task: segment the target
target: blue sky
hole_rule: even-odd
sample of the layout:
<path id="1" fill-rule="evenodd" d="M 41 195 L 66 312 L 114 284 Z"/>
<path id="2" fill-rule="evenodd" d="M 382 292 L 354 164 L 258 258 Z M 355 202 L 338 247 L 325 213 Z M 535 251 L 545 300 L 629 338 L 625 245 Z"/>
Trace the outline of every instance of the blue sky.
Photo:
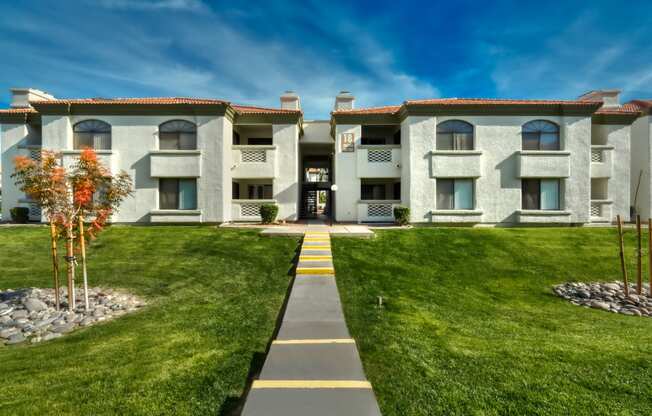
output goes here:
<path id="1" fill-rule="evenodd" d="M 0 5 L 0 106 L 8 106 L 10 87 L 34 86 L 60 97 L 192 96 L 222 98 L 240 104 L 278 106 L 278 97 L 284 90 L 295 90 L 301 97 L 306 118 L 327 118 L 337 92 L 344 89 L 354 92 L 359 107 L 401 103 L 404 99 L 448 97 L 573 98 L 588 90 L 600 88 L 621 88 L 624 99 L 652 97 L 652 2 L 648 1 L 506 1 L 484 2 L 459 0 L 442 2 L 372 1 L 355 2 L 311 1 L 213 2 L 206 0 L 130 0 L 24 1 L 3 1 Z"/>

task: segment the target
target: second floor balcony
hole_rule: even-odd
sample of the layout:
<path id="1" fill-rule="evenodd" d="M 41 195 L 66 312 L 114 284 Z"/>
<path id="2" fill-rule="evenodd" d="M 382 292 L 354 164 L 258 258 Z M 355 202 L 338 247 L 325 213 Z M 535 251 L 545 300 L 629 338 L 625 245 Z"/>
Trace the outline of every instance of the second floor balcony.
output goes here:
<path id="1" fill-rule="evenodd" d="M 150 158 L 150 176 L 161 178 L 189 178 L 201 176 L 201 150 L 158 150 L 149 152 Z"/>
<path id="2" fill-rule="evenodd" d="M 570 152 L 554 150 L 550 151 L 544 150 L 522 150 L 517 153 L 518 161 L 518 178 L 565 178 L 570 176 Z"/>
<path id="3" fill-rule="evenodd" d="M 613 154 L 614 150 L 613 146 L 605 145 L 591 145 L 591 178 L 609 178 L 612 176 L 613 164 Z"/>
<path id="4" fill-rule="evenodd" d="M 357 149 L 357 176 L 360 178 L 397 178 L 401 176 L 401 145 L 391 144 L 384 144 L 382 145 L 360 145 Z"/>
<path id="5" fill-rule="evenodd" d="M 276 155 L 277 150 L 275 145 L 232 145 L 232 176 L 234 179 L 243 178 L 273 178 L 277 176 Z"/>

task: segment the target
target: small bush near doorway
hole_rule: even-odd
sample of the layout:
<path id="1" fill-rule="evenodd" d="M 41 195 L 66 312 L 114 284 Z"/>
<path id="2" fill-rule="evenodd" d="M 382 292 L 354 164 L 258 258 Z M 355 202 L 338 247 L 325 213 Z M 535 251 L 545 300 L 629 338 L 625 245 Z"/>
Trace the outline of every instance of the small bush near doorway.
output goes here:
<path id="1" fill-rule="evenodd" d="M 409 222 L 410 214 L 410 210 L 408 207 L 402 206 L 396 206 L 393 211 L 394 213 L 395 222 L 399 225 L 407 225 Z"/>
<path id="2" fill-rule="evenodd" d="M 260 213 L 262 220 L 262 224 L 268 224 L 273 223 L 276 219 L 278 212 L 278 206 L 273 204 L 264 204 L 260 206 Z"/>
<path id="3" fill-rule="evenodd" d="M 15 207 L 11 209 L 10 210 L 10 214 L 13 222 L 21 224 L 27 223 L 29 219 L 29 209 L 25 207 Z"/>

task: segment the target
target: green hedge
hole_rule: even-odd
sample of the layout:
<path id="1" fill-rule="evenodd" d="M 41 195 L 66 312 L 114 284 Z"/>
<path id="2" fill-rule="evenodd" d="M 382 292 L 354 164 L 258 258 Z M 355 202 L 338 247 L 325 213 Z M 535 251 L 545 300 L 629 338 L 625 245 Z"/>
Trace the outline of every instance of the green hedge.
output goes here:
<path id="1" fill-rule="evenodd" d="M 400 225 L 406 225 L 409 223 L 410 215 L 410 210 L 408 207 L 402 206 L 396 206 L 393 211 L 394 213 L 395 222 Z"/>
<path id="2" fill-rule="evenodd" d="M 273 204 L 264 204 L 260 206 L 260 215 L 262 219 L 262 224 L 268 224 L 273 223 L 276 219 L 279 209 L 277 205 Z"/>
<path id="3" fill-rule="evenodd" d="M 10 210 L 11 217 L 13 222 L 18 223 L 27 223 L 29 218 L 29 209 L 25 207 L 15 207 L 11 209 Z"/>

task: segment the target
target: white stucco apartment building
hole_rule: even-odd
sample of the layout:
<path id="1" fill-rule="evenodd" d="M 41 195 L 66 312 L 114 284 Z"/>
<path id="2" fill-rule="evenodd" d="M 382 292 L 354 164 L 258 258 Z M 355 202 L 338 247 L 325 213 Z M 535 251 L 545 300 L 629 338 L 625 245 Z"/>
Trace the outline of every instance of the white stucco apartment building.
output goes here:
<path id="1" fill-rule="evenodd" d="M 13 206 L 30 206 L 33 220 L 39 220 L 38 207 L 18 190 L 11 179 L 13 157 L 22 154 L 38 157 L 41 148 L 60 151 L 63 165 L 69 165 L 84 147 L 94 147 L 112 171 L 125 170 L 134 179 L 135 191 L 112 220 L 116 222 L 200 222 L 259 221 L 258 208 L 262 203 L 277 203 L 281 221 L 330 216 L 341 222 L 392 222 L 392 208 L 397 205 L 408 206 L 414 223 L 478 223 L 504 225 L 541 223 L 582 225 L 597 222 L 610 223 L 617 214 L 628 220 L 631 206 L 648 216 L 651 204 L 650 167 L 652 163 L 650 112 L 645 100 L 620 105 L 617 90 L 593 91 L 575 100 L 526 100 L 458 99 L 409 100 L 399 105 L 373 108 L 356 108 L 354 96 L 346 92 L 338 94 L 329 120 L 304 121 L 298 96 L 290 92 L 281 96 L 279 109 L 236 105 L 224 100 L 186 98 L 57 99 L 36 89 L 14 89 L 11 109 L 0 110 L 3 199 L 2 214 L 6 220 Z M 637 191 L 639 171 L 644 171 Z"/>

